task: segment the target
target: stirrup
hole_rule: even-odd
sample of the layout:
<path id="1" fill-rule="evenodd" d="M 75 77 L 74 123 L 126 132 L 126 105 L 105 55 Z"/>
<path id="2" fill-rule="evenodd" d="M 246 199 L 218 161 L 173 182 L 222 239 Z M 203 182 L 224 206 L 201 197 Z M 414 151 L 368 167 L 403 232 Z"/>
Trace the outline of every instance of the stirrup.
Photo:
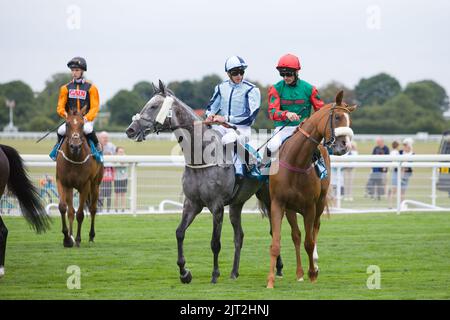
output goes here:
<path id="1" fill-rule="evenodd" d="M 321 157 L 315 161 L 314 164 L 315 169 L 318 176 L 321 180 L 325 179 L 328 175 L 327 169 L 325 164 L 324 161 L 323 157 Z"/>

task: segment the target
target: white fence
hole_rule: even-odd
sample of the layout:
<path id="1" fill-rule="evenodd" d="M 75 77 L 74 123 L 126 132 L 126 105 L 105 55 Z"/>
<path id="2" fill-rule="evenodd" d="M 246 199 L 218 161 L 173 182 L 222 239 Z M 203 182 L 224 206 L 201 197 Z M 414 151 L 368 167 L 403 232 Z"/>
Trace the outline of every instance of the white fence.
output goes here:
<path id="1" fill-rule="evenodd" d="M 413 155 L 409 156 L 369 155 L 332 157 L 332 180 L 330 209 L 332 213 L 394 212 L 409 211 L 450 211 L 450 192 L 438 190 L 437 183 L 440 176 L 439 168 L 450 168 L 450 155 Z M 125 190 L 117 190 L 117 182 L 103 183 L 101 187 L 101 200 L 99 204 L 99 213 L 132 213 L 130 214 L 181 212 L 183 197 L 181 178 L 184 166 L 183 156 L 105 156 L 105 165 L 120 170 L 126 170 L 128 184 Z M 23 155 L 31 177 L 36 185 L 49 212 L 58 214 L 57 208 L 58 198 L 54 179 L 55 163 L 49 159 L 47 155 Z M 3 214 L 20 214 L 16 199 L 7 194 L 0 200 L 0 207 Z M 413 168 L 413 173 L 402 200 L 401 189 L 402 168 Z M 377 179 L 376 195 L 370 181 L 372 168 L 387 168 L 388 172 Z M 256 199 L 254 197 L 245 204 L 244 212 L 258 212 Z M 394 167 L 400 172 L 396 180 L 392 181 Z M 121 203 L 121 193 L 115 191 L 125 191 L 124 196 L 125 202 Z"/>

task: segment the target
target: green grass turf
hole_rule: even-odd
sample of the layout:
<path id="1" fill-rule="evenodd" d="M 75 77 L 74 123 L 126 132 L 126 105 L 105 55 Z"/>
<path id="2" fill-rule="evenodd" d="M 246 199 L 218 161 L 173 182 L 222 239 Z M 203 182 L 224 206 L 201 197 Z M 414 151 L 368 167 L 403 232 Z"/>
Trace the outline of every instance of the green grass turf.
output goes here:
<path id="1" fill-rule="evenodd" d="M 186 265 L 193 273 L 193 282 L 188 285 L 179 283 L 175 231 L 181 215 L 97 216 L 97 235 L 95 244 L 88 244 L 89 218 L 85 219 L 81 248 L 63 248 L 59 217 L 55 217 L 51 231 L 43 235 L 34 235 L 22 217 L 3 217 L 10 231 L 7 245 L 6 274 L 0 281 L 0 299 L 361 299 L 450 299 L 450 215 L 446 213 L 406 213 L 401 215 L 385 214 L 334 215 L 329 218 L 323 217 L 319 241 L 320 271 L 317 283 L 311 284 L 306 276 L 305 282 L 295 282 L 295 255 L 288 224 L 284 219 L 281 251 L 284 261 L 284 279 L 276 279 L 276 289 L 265 289 L 269 262 L 270 237 L 268 233 L 268 220 L 256 215 L 243 215 L 243 225 L 245 236 L 241 258 L 240 277 L 236 280 L 229 279 L 233 256 L 232 228 L 226 215 L 224 219 L 220 260 L 221 276 L 216 286 L 209 283 L 212 269 L 212 254 L 210 248 L 212 221 L 210 214 L 200 214 L 186 233 L 185 246 Z M 67 290 L 66 283 L 69 276 L 65 271 L 70 264 L 81 267 L 81 289 Z M 381 271 L 381 289 L 369 290 L 366 284 L 368 278 L 367 269 L 371 265 L 378 265 Z M 302 243 L 302 260 L 306 271 L 307 259 Z"/>

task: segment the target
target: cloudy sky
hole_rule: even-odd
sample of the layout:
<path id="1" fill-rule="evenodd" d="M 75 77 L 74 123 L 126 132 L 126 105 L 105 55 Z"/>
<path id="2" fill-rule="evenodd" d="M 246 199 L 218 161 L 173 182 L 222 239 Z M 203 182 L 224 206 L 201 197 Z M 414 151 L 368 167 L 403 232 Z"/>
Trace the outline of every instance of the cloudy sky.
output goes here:
<path id="1" fill-rule="evenodd" d="M 441 83 L 450 94 L 450 1 L 442 0 L 425 1 L 415 0 L 410 1 L 344 0 L 331 1 L 265 0 L 254 1 L 236 0 L 209 1 L 203 0 L 126 1 L 86 0 L 52 1 L 48 0 L 0 0 L 0 83 L 21 79 L 37 91 L 42 90 L 47 79 L 54 73 L 67 71 L 66 64 L 71 57 L 78 55 L 86 57 L 88 62 L 87 77 L 97 83 L 103 103 L 121 88 L 130 89 L 137 82 L 143 80 L 152 81 L 197 80 L 208 74 L 215 73 L 225 76 L 223 67 L 226 57 L 236 54 L 242 56 L 249 64 L 247 76 L 265 85 L 280 80 L 274 67 L 280 55 L 290 52 L 299 55 L 303 66 L 301 77 L 319 87 L 335 79 L 352 87 L 363 77 L 368 77 L 381 72 L 387 72 L 397 78 L 403 86 L 412 81 L 431 79 Z"/>

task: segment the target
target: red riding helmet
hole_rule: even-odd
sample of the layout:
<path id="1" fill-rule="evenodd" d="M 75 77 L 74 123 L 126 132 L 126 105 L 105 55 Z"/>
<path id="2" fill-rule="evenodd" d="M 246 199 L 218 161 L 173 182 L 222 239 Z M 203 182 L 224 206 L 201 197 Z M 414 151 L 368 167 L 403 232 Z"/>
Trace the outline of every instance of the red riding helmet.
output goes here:
<path id="1" fill-rule="evenodd" d="M 279 60 L 278 64 L 276 68 L 279 69 L 289 69 L 300 70 L 301 68 L 299 59 L 297 56 L 290 54 L 285 54 L 287 55 L 283 55 Z"/>

